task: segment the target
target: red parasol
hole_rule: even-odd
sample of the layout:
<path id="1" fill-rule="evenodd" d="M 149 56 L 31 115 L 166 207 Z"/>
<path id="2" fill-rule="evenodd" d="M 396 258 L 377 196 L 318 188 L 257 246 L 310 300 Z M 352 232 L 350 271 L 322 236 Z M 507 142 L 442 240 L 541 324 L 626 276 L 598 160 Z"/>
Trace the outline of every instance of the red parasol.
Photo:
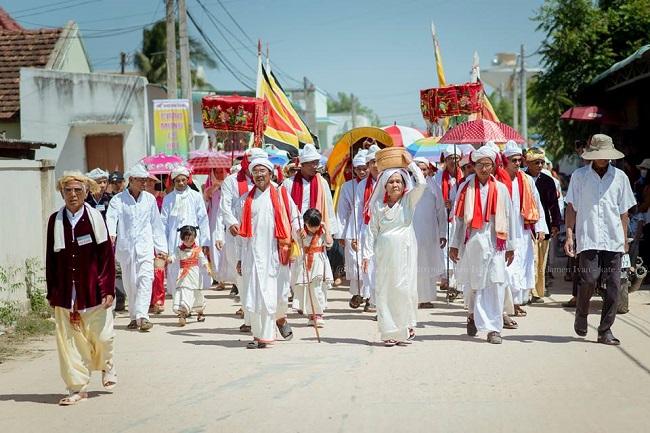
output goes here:
<path id="1" fill-rule="evenodd" d="M 210 174 L 212 169 L 229 169 L 232 165 L 232 158 L 242 156 L 244 152 L 242 151 L 238 151 L 234 152 L 234 155 L 229 152 L 227 153 L 222 151 L 210 150 L 198 150 L 196 151 L 190 152 L 190 158 L 187 162 L 192 165 L 194 174 Z"/>
<path id="2" fill-rule="evenodd" d="M 509 140 L 513 140 L 518 143 L 524 143 L 525 140 L 517 131 L 505 124 L 484 119 L 480 119 L 472 121 L 464 122 L 450 129 L 440 138 L 439 142 L 447 144 L 481 144 L 488 141 L 501 142 L 506 142 Z"/>
<path id="3" fill-rule="evenodd" d="M 596 106 L 582 106 L 580 107 L 573 107 L 564 112 L 560 117 L 562 119 L 586 122 L 591 122 L 621 126 L 626 124 L 625 119 L 617 113 L 611 112 Z"/>

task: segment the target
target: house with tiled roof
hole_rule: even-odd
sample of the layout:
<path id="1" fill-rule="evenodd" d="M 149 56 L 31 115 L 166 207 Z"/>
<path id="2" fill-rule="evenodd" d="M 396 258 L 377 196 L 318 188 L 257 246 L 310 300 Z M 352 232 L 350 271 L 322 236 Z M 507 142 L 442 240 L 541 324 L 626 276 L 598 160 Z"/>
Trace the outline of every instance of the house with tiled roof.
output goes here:
<path id="1" fill-rule="evenodd" d="M 51 29 L 25 29 L 0 7 L 0 136 L 4 134 L 5 138 L 16 139 L 21 139 L 23 135 L 20 128 L 20 68 L 34 68 L 72 72 L 91 72 L 90 62 L 79 34 L 79 29 L 75 22 L 70 21 L 63 27 Z"/>

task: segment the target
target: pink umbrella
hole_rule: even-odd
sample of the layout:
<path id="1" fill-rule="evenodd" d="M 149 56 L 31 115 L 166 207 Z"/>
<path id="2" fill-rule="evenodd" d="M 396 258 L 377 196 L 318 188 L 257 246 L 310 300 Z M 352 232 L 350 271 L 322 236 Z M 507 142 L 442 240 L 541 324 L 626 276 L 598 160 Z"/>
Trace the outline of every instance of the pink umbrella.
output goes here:
<path id="1" fill-rule="evenodd" d="M 212 169 L 229 169 L 232 165 L 233 158 L 243 155 L 244 151 L 227 152 L 212 150 L 199 150 L 190 152 L 190 158 L 187 162 L 192 165 L 194 174 L 209 174 Z"/>
<path id="2" fill-rule="evenodd" d="M 186 165 L 184 160 L 179 155 L 168 155 L 160 152 L 159 154 L 152 156 L 142 158 L 141 162 L 145 164 L 147 171 L 152 174 L 168 174 L 175 168 L 181 165 Z"/>
<path id="3" fill-rule="evenodd" d="M 505 142 L 509 140 L 513 140 L 518 143 L 525 143 L 524 139 L 517 131 L 505 124 L 484 119 L 480 119 L 472 121 L 464 122 L 450 129 L 440 138 L 439 142 L 446 144 L 481 144 L 488 141 L 501 142 Z"/>
<path id="4" fill-rule="evenodd" d="M 581 107 L 573 107 L 564 112 L 560 117 L 562 119 L 572 120 L 584 122 L 593 122 L 620 126 L 626 124 L 625 119 L 618 113 L 608 111 L 600 107 L 594 106 L 583 106 Z"/>
<path id="5" fill-rule="evenodd" d="M 389 134 L 393 139 L 393 146 L 398 147 L 406 147 L 410 145 L 416 141 L 425 137 L 424 133 L 414 128 L 398 125 L 393 125 L 387 127 L 381 128 Z"/>

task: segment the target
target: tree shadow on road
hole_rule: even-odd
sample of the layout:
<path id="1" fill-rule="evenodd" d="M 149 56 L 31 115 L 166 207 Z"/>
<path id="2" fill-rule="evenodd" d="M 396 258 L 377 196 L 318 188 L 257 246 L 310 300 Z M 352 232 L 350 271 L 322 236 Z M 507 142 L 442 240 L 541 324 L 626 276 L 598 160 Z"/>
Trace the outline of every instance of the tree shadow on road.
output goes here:
<path id="1" fill-rule="evenodd" d="M 21 403 L 37 403 L 53 405 L 58 405 L 59 401 L 66 396 L 63 392 L 58 394 L 0 394 L 0 401 L 11 401 Z M 89 399 L 106 394 L 112 394 L 111 392 L 103 391 L 88 391 Z"/>

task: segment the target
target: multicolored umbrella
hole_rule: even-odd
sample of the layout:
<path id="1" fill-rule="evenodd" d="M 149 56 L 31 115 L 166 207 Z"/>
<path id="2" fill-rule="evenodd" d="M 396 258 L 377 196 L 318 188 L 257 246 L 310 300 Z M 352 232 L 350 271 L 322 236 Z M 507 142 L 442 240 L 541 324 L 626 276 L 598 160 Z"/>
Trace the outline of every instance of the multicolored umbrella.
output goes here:
<path id="1" fill-rule="evenodd" d="M 490 141 L 505 143 L 509 140 L 513 140 L 518 143 L 525 143 L 525 139 L 515 130 L 509 126 L 505 124 L 484 119 L 480 119 L 472 121 L 464 122 L 450 129 L 440 138 L 439 142 L 446 144 L 481 144 Z"/>
<path id="2" fill-rule="evenodd" d="M 406 148 L 407 150 L 414 158 L 419 157 L 423 157 L 434 163 L 439 163 L 443 151 L 445 151 L 449 144 L 437 144 L 440 138 L 441 137 L 429 137 L 422 139 L 415 142 Z M 475 150 L 475 149 L 472 145 L 466 144 L 461 144 L 456 147 L 466 154 Z"/>
<path id="3" fill-rule="evenodd" d="M 425 133 L 414 128 L 398 125 L 394 125 L 390 126 L 381 128 L 388 133 L 392 137 L 393 141 L 393 146 L 398 147 L 406 147 L 411 144 L 420 139 L 425 138 Z"/>
<path id="4" fill-rule="evenodd" d="M 149 173 L 158 175 L 171 173 L 176 167 L 186 165 L 186 163 L 183 158 L 177 155 L 168 155 L 164 153 L 159 153 L 159 154 L 143 158 L 139 161 L 145 164 L 146 168 Z"/>

